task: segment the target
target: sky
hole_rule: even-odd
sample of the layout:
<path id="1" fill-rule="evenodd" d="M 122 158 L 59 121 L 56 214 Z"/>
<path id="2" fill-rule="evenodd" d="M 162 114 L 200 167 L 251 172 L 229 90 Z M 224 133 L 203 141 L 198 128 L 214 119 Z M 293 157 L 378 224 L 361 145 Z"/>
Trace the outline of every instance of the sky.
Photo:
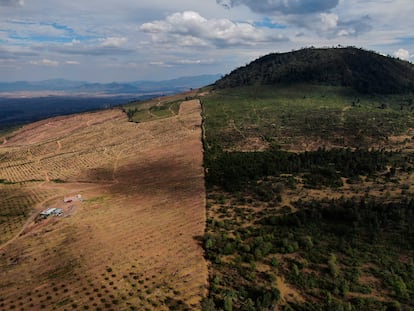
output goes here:
<path id="1" fill-rule="evenodd" d="M 356 46 L 409 61 L 414 61 L 414 0 L 150 0 L 146 1 L 132 0 L 0 0 L 0 81 L 6 82 L 22 80 L 34 81 L 61 78 L 73 80 L 100 82 L 150 80 L 164 80 L 179 77 L 206 74 L 225 74 L 236 68 L 247 64 L 258 57 L 274 52 L 286 52 L 306 47 Z"/>

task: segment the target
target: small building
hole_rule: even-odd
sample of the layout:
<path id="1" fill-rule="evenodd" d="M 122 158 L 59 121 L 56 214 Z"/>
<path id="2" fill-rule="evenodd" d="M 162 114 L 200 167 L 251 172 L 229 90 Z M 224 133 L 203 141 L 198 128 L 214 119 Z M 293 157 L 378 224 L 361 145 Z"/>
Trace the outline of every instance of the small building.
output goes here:
<path id="1" fill-rule="evenodd" d="M 60 208 L 56 208 L 52 214 L 52 215 L 57 216 L 62 216 L 63 214 L 63 210 Z"/>
<path id="2" fill-rule="evenodd" d="M 43 218 L 48 218 L 50 216 L 61 216 L 63 214 L 63 210 L 59 208 L 48 208 L 40 213 L 40 216 Z"/>

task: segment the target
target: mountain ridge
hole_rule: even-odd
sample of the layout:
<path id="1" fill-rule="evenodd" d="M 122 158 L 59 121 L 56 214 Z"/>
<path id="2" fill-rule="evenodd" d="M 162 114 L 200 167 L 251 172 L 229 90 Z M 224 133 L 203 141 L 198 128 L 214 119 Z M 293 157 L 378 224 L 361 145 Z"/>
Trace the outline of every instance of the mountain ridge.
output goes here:
<path id="1" fill-rule="evenodd" d="M 215 74 L 213 75 L 202 75 L 181 77 L 173 79 L 158 81 L 141 80 L 126 82 L 117 82 L 103 83 L 82 81 L 78 81 L 62 79 L 52 79 L 37 81 L 26 81 L 0 82 L 0 92 L 42 91 L 59 91 L 69 93 L 94 93 L 117 94 L 121 93 L 125 94 L 155 92 L 181 92 L 192 88 L 196 88 L 213 83 L 222 75 Z"/>
<path id="2" fill-rule="evenodd" d="M 234 70 L 215 83 L 215 88 L 224 88 L 251 85 L 269 85 L 303 83 L 350 87 L 361 93 L 395 94 L 400 93 L 414 93 L 414 65 L 406 61 L 378 54 L 374 52 L 352 47 L 340 48 L 308 48 L 286 53 L 272 53 L 259 58 L 247 65 Z"/>

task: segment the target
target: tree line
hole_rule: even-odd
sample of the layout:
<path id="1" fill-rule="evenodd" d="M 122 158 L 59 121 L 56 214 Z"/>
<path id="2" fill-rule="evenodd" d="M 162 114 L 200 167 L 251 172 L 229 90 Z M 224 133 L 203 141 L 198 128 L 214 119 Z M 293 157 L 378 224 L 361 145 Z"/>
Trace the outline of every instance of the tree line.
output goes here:
<path id="1" fill-rule="evenodd" d="M 273 176 L 281 174 L 291 174 L 306 173 L 305 178 L 310 185 L 340 186 L 339 180 L 341 176 L 348 178 L 353 178 L 362 175 L 371 175 L 377 172 L 386 170 L 387 164 L 390 163 L 393 152 L 381 150 L 355 149 L 357 150 L 345 149 L 336 149 L 326 150 L 322 148 L 315 151 L 311 151 L 302 153 L 295 153 L 274 149 L 261 152 L 227 152 L 217 148 L 210 148 L 205 151 L 205 164 L 207 168 L 206 179 L 208 186 L 220 186 L 227 190 L 236 190 L 242 185 L 250 181 L 256 180 L 268 176 Z"/>

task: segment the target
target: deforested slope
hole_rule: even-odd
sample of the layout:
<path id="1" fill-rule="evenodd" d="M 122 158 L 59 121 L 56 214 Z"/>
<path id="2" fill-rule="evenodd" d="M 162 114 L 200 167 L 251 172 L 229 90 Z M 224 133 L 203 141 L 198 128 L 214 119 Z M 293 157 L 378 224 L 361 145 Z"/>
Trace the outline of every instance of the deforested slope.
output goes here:
<path id="1" fill-rule="evenodd" d="M 0 146 L 1 165 L 0 176 L 1 230 L 8 233 L 2 237 L 0 252 L 0 310 L 20 309 L 29 310 L 168 310 L 172 309 L 189 310 L 200 309 L 200 299 L 206 295 L 207 267 L 198 238 L 204 234 L 205 220 L 205 196 L 202 157 L 200 105 L 198 100 L 181 102 L 178 116 L 138 124 L 127 121 L 127 117 L 118 109 L 46 120 L 25 127 Z M 64 216 L 35 220 L 32 216 L 49 207 L 62 208 Z"/>

